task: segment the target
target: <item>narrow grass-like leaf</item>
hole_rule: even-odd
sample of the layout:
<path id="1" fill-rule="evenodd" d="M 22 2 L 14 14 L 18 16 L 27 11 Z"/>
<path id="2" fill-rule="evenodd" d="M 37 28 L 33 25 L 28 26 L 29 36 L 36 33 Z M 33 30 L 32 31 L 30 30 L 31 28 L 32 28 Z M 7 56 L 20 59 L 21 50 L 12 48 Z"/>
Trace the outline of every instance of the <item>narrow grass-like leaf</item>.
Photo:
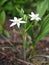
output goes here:
<path id="1" fill-rule="evenodd" d="M 49 21 L 49 14 L 46 16 L 45 17 L 41 24 L 41 30 L 49 23 L 48 19 Z"/>
<path id="2" fill-rule="evenodd" d="M 1 6 L 8 0 L 0 0 L 0 6 Z"/>
<path id="3" fill-rule="evenodd" d="M 8 31 L 6 30 L 4 30 L 3 34 L 7 37 L 11 36 L 10 35 Z"/>
<path id="4" fill-rule="evenodd" d="M 33 28 L 31 23 L 28 22 L 27 27 L 28 29 L 27 32 L 31 37 L 31 38 L 33 42 L 34 37 L 32 29 Z M 29 27 L 30 28 L 28 28 L 28 27 Z"/>
<path id="5" fill-rule="evenodd" d="M 39 33 L 36 39 L 36 43 L 37 42 L 43 38 L 48 32 L 49 34 L 49 15 L 47 15 L 44 19 L 41 25 L 41 28 Z"/>
<path id="6" fill-rule="evenodd" d="M 44 1 L 39 4 L 38 3 L 37 9 L 37 13 L 39 13 L 39 16 L 42 17 L 45 13 L 48 7 L 48 2 L 49 1 L 45 0 Z"/>
<path id="7" fill-rule="evenodd" d="M 3 28 L 0 24 L 0 34 L 2 34 Z"/>
<path id="8" fill-rule="evenodd" d="M 3 10 L 0 14 L 0 25 L 2 25 L 3 27 L 5 20 L 6 16 L 4 11 Z"/>
<path id="9" fill-rule="evenodd" d="M 45 30 L 43 31 L 45 32 L 43 32 L 37 37 L 36 42 L 37 42 L 43 38 L 49 31 L 49 29 Z"/>

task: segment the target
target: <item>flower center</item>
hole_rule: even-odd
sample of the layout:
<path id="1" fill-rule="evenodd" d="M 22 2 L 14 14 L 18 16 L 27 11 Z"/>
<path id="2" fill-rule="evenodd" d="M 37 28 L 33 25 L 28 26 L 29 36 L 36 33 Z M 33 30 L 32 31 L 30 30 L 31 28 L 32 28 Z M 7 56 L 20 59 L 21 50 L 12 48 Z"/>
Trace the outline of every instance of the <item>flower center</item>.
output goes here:
<path id="1" fill-rule="evenodd" d="M 36 18 L 36 15 L 33 17 Z"/>
<path id="2" fill-rule="evenodd" d="M 17 22 L 19 22 L 18 18 L 16 21 Z"/>

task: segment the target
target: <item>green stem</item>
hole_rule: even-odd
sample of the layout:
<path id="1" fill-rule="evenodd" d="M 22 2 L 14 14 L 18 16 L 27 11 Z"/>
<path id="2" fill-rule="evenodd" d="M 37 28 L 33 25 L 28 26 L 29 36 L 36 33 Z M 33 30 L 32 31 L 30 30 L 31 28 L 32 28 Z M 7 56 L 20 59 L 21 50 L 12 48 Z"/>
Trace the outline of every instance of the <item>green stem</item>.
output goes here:
<path id="1" fill-rule="evenodd" d="M 28 61 L 31 60 L 31 59 L 33 55 L 33 53 L 35 49 L 35 42 L 33 42 L 32 45 L 32 49 L 30 55 L 28 59 Z"/>
<path id="2" fill-rule="evenodd" d="M 26 60 L 26 34 L 24 33 L 23 39 L 23 43 L 24 55 L 24 60 Z"/>
<path id="3" fill-rule="evenodd" d="M 33 22 L 31 23 L 30 24 L 26 30 L 24 31 L 27 32 L 30 27 L 31 27 Z"/>
<path id="4" fill-rule="evenodd" d="M 32 24 L 31 23 L 25 31 L 26 32 L 27 32 L 29 28 L 30 28 Z"/>
<path id="5" fill-rule="evenodd" d="M 27 34 L 25 30 L 26 30 L 26 24 L 24 24 L 24 28 L 23 37 L 23 44 L 24 56 L 24 60 L 26 60 L 26 41 L 27 43 L 26 38 L 26 34 Z"/>

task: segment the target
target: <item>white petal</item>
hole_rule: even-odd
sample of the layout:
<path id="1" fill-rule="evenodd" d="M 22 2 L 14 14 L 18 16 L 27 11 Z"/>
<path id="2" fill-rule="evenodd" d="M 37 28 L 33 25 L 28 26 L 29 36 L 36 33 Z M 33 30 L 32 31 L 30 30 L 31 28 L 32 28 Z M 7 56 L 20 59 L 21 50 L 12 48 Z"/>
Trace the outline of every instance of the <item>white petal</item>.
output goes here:
<path id="1" fill-rule="evenodd" d="M 32 17 L 32 15 L 28 15 L 31 17 Z"/>
<path id="2" fill-rule="evenodd" d="M 40 14 L 35 14 L 36 17 L 40 16 L 38 15 Z"/>
<path id="3" fill-rule="evenodd" d="M 35 15 L 34 12 L 31 12 L 31 15 L 34 16 Z"/>
<path id="4" fill-rule="evenodd" d="M 11 27 L 17 24 L 15 23 L 13 23 L 9 26 Z"/>
<path id="5" fill-rule="evenodd" d="M 17 17 L 14 17 L 14 19 L 17 19 Z"/>
<path id="6" fill-rule="evenodd" d="M 14 22 L 14 20 L 12 19 L 10 19 L 8 20 Z"/>
<path id="7" fill-rule="evenodd" d="M 21 18 L 17 19 L 20 21 L 23 19 Z"/>
<path id="8" fill-rule="evenodd" d="M 30 15 L 28 16 L 33 17 L 35 16 L 35 15 L 32 11 Z"/>
<path id="9" fill-rule="evenodd" d="M 37 21 L 41 20 L 41 18 L 37 17 L 36 19 Z"/>
<path id="10" fill-rule="evenodd" d="M 24 21 L 19 21 L 19 23 L 27 23 Z"/>
<path id="11" fill-rule="evenodd" d="M 34 17 L 36 15 L 29 15 L 30 17 Z"/>
<path id="12" fill-rule="evenodd" d="M 35 18 L 32 17 L 30 20 L 34 20 Z"/>
<path id="13" fill-rule="evenodd" d="M 17 23 L 18 29 L 20 27 L 20 23 Z"/>
<path id="14" fill-rule="evenodd" d="M 17 19 L 17 17 L 14 17 L 14 21 L 18 20 Z"/>

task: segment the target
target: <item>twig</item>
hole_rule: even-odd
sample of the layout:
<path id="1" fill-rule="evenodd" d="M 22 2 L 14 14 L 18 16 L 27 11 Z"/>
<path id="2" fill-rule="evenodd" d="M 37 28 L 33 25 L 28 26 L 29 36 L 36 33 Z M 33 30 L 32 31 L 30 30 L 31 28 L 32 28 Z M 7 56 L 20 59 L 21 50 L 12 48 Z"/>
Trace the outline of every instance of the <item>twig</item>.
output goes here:
<path id="1" fill-rule="evenodd" d="M 20 59 L 16 58 L 17 61 L 21 63 L 23 63 L 27 65 L 35 65 L 31 63 Z"/>
<path id="2" fill-rule="evenodd" d="M 6 41 L 7 42 L 12 46 L 13 46 L 13 45 L 10 40 L 3 35 L 1 35 Z"/>
<path id="3" fill-rule="evenodd" d="M 2 54 L 6 56 L 6 54 L 2 52 L 0 52 L 0 54 Z"/>

